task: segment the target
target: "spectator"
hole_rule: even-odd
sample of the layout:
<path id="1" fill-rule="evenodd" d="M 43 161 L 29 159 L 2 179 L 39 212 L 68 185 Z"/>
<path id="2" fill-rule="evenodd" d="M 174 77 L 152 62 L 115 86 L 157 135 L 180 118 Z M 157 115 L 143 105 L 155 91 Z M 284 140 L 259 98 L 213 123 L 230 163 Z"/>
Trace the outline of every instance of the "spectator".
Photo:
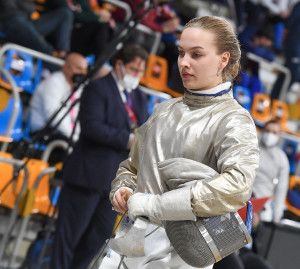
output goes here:
<path id="1" fill-rule="evenodd" d="M 178 51 L 176 43 L 177 39 L 177 32 L 176 32 L 180 25 L 180 20 L 176 13 L 176 12 L 172 5 L 168 1 L 164 0 L 155 0 L 155 5 L 143 18 L 141 22 L 144 25 L 148 27 L 153 31 L 162 33 L 161 40 L 161 45 L 158 54 L 163 57 L 168 61 L 168 80 L 171 85 L 175 87 L 177 91 L 182 92 L 183 86 L 182 88 L 182 83 L 173 82 L 176 80 L 176 74 L 178 73 L 177 62 Z M 142 44 L 146 47 L 148 51 L 151 51 L 153 42 L 148 42 L 148 38 L 143 36 L 140 32 L 134 30 L 131 35 L 130 39 Z M 142 15 L 145 10 L 142 4 L 145 1 L 137 0 L 125 0 L 130 6 L 134 14 Z M 124 20 L 125 15 L 122 10 L 118 9 L 117 11 L 113 13 L 114 18 L 119 22 Z"/>
<path id="2" fill-rule="evenodd" d="M 46 124 L 48 120 L 52 115 L 61 105 L 71 93 L 78 77 L 86 74 L 87 70 L 87 63 L 85 59 L 82 55 L 75 53 L 71 53 L 67 57 L 64 65 L 62 71 L 56 72 L 52 74 L 39 85 L 33 95 L 30 105 L 30 119 L 31 131 L 35 132 L 43 128 Z M 52 139 L 59 138 L 68 139 L 72 132 L 77 116 L 78 108 L 74 107 L 66 116 L 59 126 L 57 130 L 55 130 Z M 64 108 L 53 123 L 54 124 L 65 113 L 68 108 Z M 78 139 L 79 133 L 78 125 L 74 134 L 74 140 Z M 79 97 L 81 91 L 79 90 L 74 94 L 74 98 Z"/>
<path id="3" fill-rule="evenodd" d="M 258 232 L 263 228 L 258 225 L 260 220 L 278 222 L 283 215 L 285 199 L 287 191 L 289 178 L 288 179 L 289 167 L 288 159 L 285 154 L 278 145 L 280 132 L 280 123 L 276 120 L 271 120 L 266 123 L 260 140 L 260 163 L 254 183 L 253 192 L 256 197 L 270 197 L 273 199 L 267 202 L 264 210 L 259 217 L 255 213 L 254 234 L 254 248 L 259 242 L 259 236 Z M 262 257 L 250 250 L 252 249 L 244 248 L 240 250 L 239 255 L 235 254 L 230 255 L 214 265 L 214 269 L 272 269 L 272 266 Z"/>
<path id="4" fill-rule="evenodd" d="M 180 21 L 173 8 L 164 0 L 155 0 L 155 7 L 153 8 L 143 17 L 141 16 L 145 13 L 144 1 L 138 0 L 124 0 L 131 8 L 134 15 L 139 14 L 142 18 L 141 23 L 146 26 L 150 28 L 151 30 L 156 32 L 160 32 L 164 35 L 162 41 L 168 45 L 170 43 L 175 45 L 174 43 L 176 39 L 175 34 L 174 34 L 179 25 Z M 114 19 L 118 22 L 123 22 L 125 17 L 124 11 L 118 8 L 113 14 Z M 134 31 L 130 38 L 137 40 L 137 36 Z M 150 52 L 151 48 L 148 48 L 148 42 L 140 41 L 138 41 L 145 44 Z M 176 58 L 177 56 L 172 55 Z"/>
<path id="5" fill-rule="evenodd" d="M 269 61 L 273 61 L 275 59 L 275 55 L 272 49 L 273 43 L 273 30 L 267 26 L 265 30 L 256 31 L 255 27 L 248 25 L 244 31 L 239 35 L 239 38 L 243 52 L 244 53 L 250 52 L 255 54 Z M 255 61 L 251 60 L 246 57 L 243 57 L 243 69 L 248 71 L 252 75 L 259 79 L 259 64 Z"/>
<path id="6" fill-rule="evenodd" d="M 276 16 L 281 18 L 284 19 L 288 17 L 291 6 L 294 4 L 295 0 L 282 0 L 278 1 L 266 0 L 248 0 L 245 5 L 245 9 L 247 14 L 247 24 L 249 25 L 256 26 L 258 30 L 259 29 L 262 29 L 265 24 L 268 23 L 271 16 Z M 255 16 L 252 15 L 255 14 Z"/>
<path id="7" fill-rule="evenodd" d="M 40 17 L 33 20 L 30 15 L 35 11 L 35 5 L 32 0 L 0 0 L 0 20 L 3 25 L 7 40 L 30 48 L 41 52 L 61 57 L 64 57 L 70 48 L 70 36 L 72 28 L 73 18 L 72 14 L 68 9 L 62 8 L 57 9 L 41 14 Z M 53 46 L 45 39 L 51 36 L 54 40 Z"/>
<path id="8" fill-rule="evenodd" d="M 52 268 L 59 269 L 86 269 L 91 260 L 111 233 L 116 214 L 112 209 L 108 196 L 112 182 L 120 162 L 128 157 L 129 150 L 134 139 L 134 128 L 144 122 L 147 117 L 146 97 L 138 90 L 134 90 L 131 94 L 126 92 L 137 88 L 139 81 L 145 69 L 147 54 L 145 50 L 136 45 L 128 45 L 121 50 L 113 61 L 113 71 L 105 77 L 91 81 L 85 89 L 82 96 L 79 117 L 81 128 L 80 138 L 64 168 L 63 178 L 65 183 L 61 195 L 59 207 L 59 213 L 55 238 Z"/>
<path id="9" fill-rule="evenodd" d="M 256 31 L 253 27 L 251 30 L 248 26 L 247 31 L 243 31 L 239 36 L 239 39 L 241 43 L 242 49 L 246 52 L 251 52 L 269 61 L 273 61 L 275 57 L 275 55 L 272 49 L 273 43 L 273 29 L 269 27 L 265 27 L 265 29 Z"/>
<path id="10" fill-rule="evenodd" d="M 285 200 L 287 192 L 289 179 L 289 163 L 285 154 L 278 144 L 280 136 L 280 123 L 276 120 L 271 120 L 265 124 L 260 141 L 260 163 L 254 183 L 253 192 L 254 196 L 258 198 L 263 197 L 268 197 L 272 198 L 268 203 L 267 201 L 265 208 L 260 217 L 264 221 L 271 221 L 278 222 L 282 217 L 285 206 Z"/>
<path id="11" fill-rule="evenodd" d="M 300 3 L 297 3 L 294 7 L 291 14 L 286 22 L 286 27 L 287 31 L 286 35 L 286 39 L 284 43 L 285 62 L 285 66 L 290 70 L 291 74 L 291 78 L 290 85 L 291 85 L 295 82 L 300 82 L 300 51 L 299 47 L 300 35 Z M 280 75 L 275 84 L 271 94 L 272 99 L 276 99 L 279 97 L 282 86 L 284 81 L 285 75 Z"/>
<path id="12" fill-rule="evenodd" d="M 93 54 L 97 57 L 104 49 L 110 39 L 112 30 L 115 26 L 115 23 L 111 16 L 110 10 L 106 7 L 94 6 L 97 1 L 75 0 L 69 0 L 68 3 L 73 12 L 75 20 L 72 36 L 72 51 L 76 51 L 85 55 L 89 54 Z"/>
<path id="13" fill-rule="evenodd" d="M 289 165 L 288 160 L 283 151 L 278 146 L 280 131 L 280 123 L 274 119 L 266 123 L 260 140 L 260 163 L 254 183 L 253 193 L 257 197 L 272 197 L 274 201 L 267 202 L 266 207 L 259 218 L 256 214 L 255 216 L 256 220 L 255 229 L 259 220 L 268 221 L 273 221 L 278 222 L 281 218 L 283 214 L 285 197 L 287 192 Z M 238 255 L 235 253 L 227 257 L 214 265 L 214 269 L 272 269 L 272 266 L 260 256 L 252 251 L 251 249 L 243 248 Z M 259 239 L 256 234 L 254 234 L 256 238 L 255 245 Z"/>
<path id="14" fill-rule="evenodd" d="M 168 2 L 164 0 L 154 0 L 156 6 L 149 11 L 142 19 L 142 23 L 148 27 L 152 30 L 157 32 L 168 33 L 175 32 L 175 31 L 179 25 L 179 19 L 174 11 L 166 2 Z M 130 6 L 132 10 L 133 14 L 137 14 L 141 16 L 145 13 L 144 5 L 144 1 L 140 0 L 123 0 Z M 123 22 L 125 18 L 125 13 L 122 9 L 117 9 L 113 14 L 113 16 L 117 22 Z"/>

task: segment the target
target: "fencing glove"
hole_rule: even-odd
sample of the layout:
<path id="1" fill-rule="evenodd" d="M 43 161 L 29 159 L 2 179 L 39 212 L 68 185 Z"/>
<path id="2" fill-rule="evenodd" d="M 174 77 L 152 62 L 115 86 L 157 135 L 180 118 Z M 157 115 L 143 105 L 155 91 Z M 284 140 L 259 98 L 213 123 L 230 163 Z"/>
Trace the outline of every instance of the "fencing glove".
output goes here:
<path id="1" fill-rule="evenodd" d="M 164 193 L 160 195 L 151 194 L 143 193 L 136 193 L 131 196 L 128 201 L 128 214 L 131 219 L 135 219 L 140 216 L 148 217 L 151 222 L 158 223 L 165 220 L 171 220 L 175 221 L 186 220 L 191 220 L 196 221 L 196 216 L 193 214 L 191 204 L 191 187 L 184 187 Z"/>

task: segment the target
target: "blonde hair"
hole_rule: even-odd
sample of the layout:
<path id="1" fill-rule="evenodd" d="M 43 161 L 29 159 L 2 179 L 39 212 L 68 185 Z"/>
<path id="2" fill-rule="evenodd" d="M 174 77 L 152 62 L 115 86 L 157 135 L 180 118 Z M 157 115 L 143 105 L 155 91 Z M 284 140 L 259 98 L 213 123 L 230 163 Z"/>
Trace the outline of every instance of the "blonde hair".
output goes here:
<path id="1" fill-rule="evenodd" d="M 212 16 L 205 16 L 203 17 L 198 17 L 191 20 L 184 26 L 184 29 L 191 27 L 201 28 L 202 29 L 214 33 L 216 37 L 216 41 L 217 53 L 221 54 L 224 52 L 229 52 L 230 54 L 229 62 L 222 72 L 222 77 L 223 81 L 232 81 L 236 78 L 239 73 L 240 69 L 240 65 L 241 53 L 240 45 L 234 30 L 230 22 L 220 17 Z"/>

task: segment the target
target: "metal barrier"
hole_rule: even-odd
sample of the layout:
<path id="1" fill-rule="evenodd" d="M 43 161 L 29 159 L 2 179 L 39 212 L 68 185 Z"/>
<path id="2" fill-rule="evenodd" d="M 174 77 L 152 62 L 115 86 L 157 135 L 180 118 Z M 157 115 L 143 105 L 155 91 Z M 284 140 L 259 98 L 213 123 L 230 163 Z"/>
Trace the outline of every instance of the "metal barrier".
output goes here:
<path id="1" fill-rule="evenodd" d="M 31 217 L 31 214 L 25 216 L 21 219 L 19 228 L 20 228 L 14 245 L 12 253 L 10 258 L 8 267 L 11 268 L 15 266 L 15 261 L 21 245 L 21 243 L 24 237 L 29 221 Z M 38 189 L 40 183 L 44 176 L 49 175 L 55 173 L 56 169 L 55 167 L 51 167 L 44 169 L 37 177 L 30 190 L 34 192 Z"/>
<path id="2" fill-rule="evenodd" d="M 1 241 L 0 248 L 0 263 L 2 262 L 4 253 L 6 246 L 9 241 L 12 232 L 17 219 L 18 213 L 18 205 L 21 199 L 25 193 L 28 185 L 28 181 L 29 175 L 26 165 L 23 169 L 24 173 L 23 182 L 21 188 L 21 190 L 17 196 L 16 200 L 15 205 L 11 212 L 7 227 L 7 231 L 5 232 Z M 10 164 L 19 168 L 23 166 L 24 162 L 20 160 L 12 159 L 11 159 L 0 157 L 0 162 Z"/>
<path id="3" fill-rule="evenodd" d="M 148 27 L 142 24 L 138 24 L 136 28 L 138 30 L 149 35 L 153 35 L 154 37 L 154 42 L 150 52 L 152 54 L 157 54 L 157 50 L 158 51 L 161 39 L 161 34 L 160 32 L 156 32 L 152 30 Z"/>
<path id="4" fill-rule="evenodd" d="M 4 56 L 6 51 L 11 49 L 14 50 L 27 53 L 28 54 L 36 58 L 41 59 L 46 62 L 50 62 L 49 63 L 61 66 L 64 64 L 64 60 L 48 55 L 31 49 L 15 44 L 11 43 L 6 43 L 0 50 L 0 63 L 3 56 Z"/>
<path id="5" fill-rule="evenodd" d="M 15 84 L 14 80 L 8 71 L 6 70 L 0 65 L 0 73 L 2 73 L 7 79 L 11 85 L 12 87 L 12 92 L 14 103 L 13 107 L 13 111 L 10 119 L 8 125 L 7 130 L 5 134 L 6 137 L 10 137 L 12 133 L 12 131 L 15 125 L 20 108 L 20 97 L 17 85 Z M 1 148 L 1 151 L 6 151 L 8 146 L 9 142 L 4 142 Z M 0 62 L 1 60 L 1 49 L 0 51 Z"/>
<path id="6" fill-rule="evenodd" d="M 54 149 L 55 148 L 61 148 L 67 150 L 69 146 L 67 142 L 63 140 L 54 140 L 47 145 L 46 149 L 43 153 L 41 159 L 42 160 L 46 162 L 48 162 L 51 153 Z"/>
<path id="7" fill-rule="evenodd" d="M 126 22 L 132 15 L 132 11 L 129 5 L 126 3 L 122 1 L 114 0 L 103 0 L 106 2 L 116 6 L 120 8 L 125 10 L 126 14 L 125 18 Z"/>
<path id="8" fill-rule="evenodd" d="M 20 249 L 21 243 L 24 238 L 25 233 L 28 226 L 29 221 L 32 215 L 33 214 L 25 214 L 27 215 L 23 216 L 19 224 L 19 230 L 17 234 L 16 239 L 11 256 L 9 262 L 9 268 L 14 267 L 15 265 L 17 256 Z M 55 140 L 48 144 L 48 145 L 42 156 L 42 159 L 46 164 L 52 151 L 56 148 L 62 148 L 66 150 L 68 149 L 68 144 L 66 141 L 60 140 Z M 29 190 L 35 194 L 35 193 L 39 187 L 40 184 L 42 180 L 46 175 L 50 175 L 56 172 L 57 169 L 54 167 L 49 167 L 42 170 L 37 177 L 32 186 Z"/>
<path id="9" fill-rule="evenodd" d="M 17 116 L 19 112 L 20 106 L 20 96 L 18 88 L 12 77 L 9 72 L 2 67 L 3 61 L 3 57 L 5 56 L 5 52 L 9 50 L 14 50 L 27 53 L 28 54 L 34 57 L 42 60 L 46 62 L 60 66 L 64 65 L 64 61 L 58 58 L 53 57 L 43 53 L 35 51 L 31 49 L 14 44 L 10 43 L 6 43 L 0 50 L 0 72 L 4 74 L 4 75 L 8 80 L 12 87 L 12 92 L 14 100 L 14 108 L 11 117 L 9 121 L 8 127 L 5 135 L 9 138 L 11 134 L 16 122 Z M 8 142 L 4 142 L 1 148 L 1 151 L 6 151 L 8 147 Z"/>
<path id="10" fill-rule="evenodd" d="M 273 71 L 278 71 L 284 74 L 285 76 L 284 82 L 281 90 L 279 98 L 281 101 L 285 101 L 289 85 L 290 85 L 291 78 L 291 74 L 289 69 L 282 65 L 278 63 L 274 62 L 269 62 L 264 59 L 263 58 L 252 53 L 248 52 L 247 54 L 247 58 L 256 62 L 267 66 Z"/>

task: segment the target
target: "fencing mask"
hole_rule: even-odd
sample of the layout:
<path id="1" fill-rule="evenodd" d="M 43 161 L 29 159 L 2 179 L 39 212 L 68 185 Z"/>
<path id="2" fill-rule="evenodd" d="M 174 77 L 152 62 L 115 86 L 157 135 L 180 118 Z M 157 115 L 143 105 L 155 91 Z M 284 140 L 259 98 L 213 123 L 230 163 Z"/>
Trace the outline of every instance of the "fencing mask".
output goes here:
<path id="1" fill-rule="evenodd" d="M 240 217 L 238 213 L 229 213 L 225 215 L 206 218 L 198 218 L 197 221 L 167 221 L 165 225 L 166 232 L 170 241 L 178 255 L 188 264 L 194 267 L 205 267 L 211 265 L 244 246 L 252 241 L 251 237 L 243 221 Z"/>
<path id="2" fill-rule="evenodd" d="M 238 213 L 230 213 L 223 215 L 204 218 L 197 217 L 197 221 L 166 221 L 165 226 L 166 232 L 169 239 L 175 250 L 182 259 L 188 264 L 194 267 L 206 267 L 218 261 L 251 242 L 251 237 L 246 226 Z M 206 165 L 196 161 L 184 158 L 173 158 L 164 161 L 159 164 L 160 173 L 166 184 L 171 189 L 176 189 L 188 185 L 193 185 L 198 180 L 194 181 L 191 179 L 200 179 L 204 181 L 208 181 L 219 175 L 215 170 Z M 251 220 L 251 213 L 249 217 Z M 247 224 L 252 221 L 248 221 Z"/>

